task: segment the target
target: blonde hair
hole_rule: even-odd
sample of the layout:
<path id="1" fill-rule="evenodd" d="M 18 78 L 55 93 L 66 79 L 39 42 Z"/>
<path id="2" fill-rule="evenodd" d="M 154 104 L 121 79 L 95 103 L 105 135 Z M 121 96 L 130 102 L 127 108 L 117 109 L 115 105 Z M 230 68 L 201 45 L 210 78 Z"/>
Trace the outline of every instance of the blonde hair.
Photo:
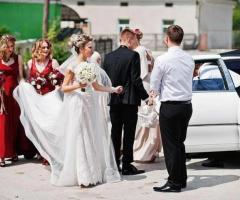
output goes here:
<path id="1" fill-rule="evenodd" d="M 8 47 L 8 42 L 16 43 L 15 42 L 16 40 L 14 36 L 6 34 L 7 35 L 2 35 L 2 37 L 0 39 L 0 59 L 4 60 L 5 62 L 7 59 L 6 51 Z"/>
<path id="2" fill-rule="evenodd" d="M 126 41 L 130 40 L 135 36 L 135 32 L 131 29 L 130 28 L 126 28 L 122 30 L 120 34 L 120 40 L 122 41 Z"/>
<path id="3" fill-rule="evenodd" d="M 76 49 L 75 50 L 78 54 L 80 53 L 80 49 L 85 47 L 85 45 L 89 42 L 93 40 L 93 39 L 90 35 L 84 34 L 73 34 L 70 38 L 69 44 L 71 48 L 72 47 Z"/>
<path id="4" fill-rule="evenodd" d="M 48 45 L 49 49 L 48 59 L 49 58 L 52 56 L 52 46 L 51 42 L 47 39 L 40 39 L 38 40 L 37 40 L 32 49 L 32 59 L 36 59 L 38 62 L 41 58 L 42 45 L 45 41 Z"/>

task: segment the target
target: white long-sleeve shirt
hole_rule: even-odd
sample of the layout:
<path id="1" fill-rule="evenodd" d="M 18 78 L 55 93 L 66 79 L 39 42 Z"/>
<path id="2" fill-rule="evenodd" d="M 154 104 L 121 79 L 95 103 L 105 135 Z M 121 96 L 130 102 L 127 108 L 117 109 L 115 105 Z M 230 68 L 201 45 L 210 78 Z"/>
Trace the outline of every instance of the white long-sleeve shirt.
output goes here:
<path id="1" fill-rule="evenodd" d="M 168 101 L 186 101 L 191 100 L 192 96 L 192 84 L 193 72 L 195 65 L 192 57 L 185 52 L 178 46 L 174 46 L 169 48 L 167 53 L 163 54 L 164 55 L 158 57 L 155 61 L 150 81 L 150 89 L 158 93 L 159 93 L 159 98 L 161 102 Z"/>

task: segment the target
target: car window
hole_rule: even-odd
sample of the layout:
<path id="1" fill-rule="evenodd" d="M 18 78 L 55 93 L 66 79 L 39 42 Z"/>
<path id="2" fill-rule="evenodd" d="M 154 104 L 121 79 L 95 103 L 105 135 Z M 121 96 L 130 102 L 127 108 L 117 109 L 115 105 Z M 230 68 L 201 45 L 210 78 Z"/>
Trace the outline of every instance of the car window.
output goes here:
<path id="1" fill-rule="evenodd" d="M 224 82 L 218 65 L 216 62 L 199 62 L 195 64 L 195 67 L 193 77 L 193 91 L 200 91 L 225 90 Z"/>
<path id="2" fill-rule="evenodd" d="M 239 87 L 240 85 L 240 59 L 226 59 L 228 60 L 224 60 L 224 62 L 229 71 L 233 81 L 235 88 Z"/>

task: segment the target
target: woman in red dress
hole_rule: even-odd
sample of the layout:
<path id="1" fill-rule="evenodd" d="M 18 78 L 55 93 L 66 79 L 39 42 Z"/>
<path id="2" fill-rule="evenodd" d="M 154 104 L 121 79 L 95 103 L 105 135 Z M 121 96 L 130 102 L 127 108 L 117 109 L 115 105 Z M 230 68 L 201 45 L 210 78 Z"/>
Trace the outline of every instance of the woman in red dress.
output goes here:
<path id="1" fill-rule="evenodd" d="M 64 77 L 63 76 L 57 69 L 59 66 L 58 62 L 54 59 L 51 58 L 52 56 L 51 44 L 49 40 L 45 39 L 39 39 L 35 44 L 32 50 L 32 59 L 28 61 L 29 76 L 29 80 L 30 82 L 35 88 L 38 93 L 43 95 L 54 90 L 56 85 L 60 85 Z"/>
<path id="2" fill-rule="evenodd" d="M 10 35 L 3 35 L 0 39 L 0 166 L 3 167 L 5 166 L 5 158 L 12 158 L 13 161 L 17 160 L 16 143 L 17 133 L 17 129 L 20 121 L 19 118 L 20 111 L 17 103 L 13 97 L 13 91 L 18 84 L 18 80 L 23 78 L 22 58 L 14 53 L 15 43 L 15 38 Z"/>
<path id="3" fill-rule="evenodd" d="M 35 44 L 33 47 L 32 52 L 32 59 L 28 61 L 28 79 L 29 81 L 34 87 L 39 94 L 44 95 L 54 90 L 57 85 L 61 85 L 62 82 L 64 77 L 57 69 L 59 66 L 58 62 L 54 59 L 50 58 L 52 57 L 52 50 L 51 48 L 52 46 L 49 40 L 45 39 L 39 39 Z M 46 160 L 44 158 L 43 160 L 43 164 L 48 164 Z"/>

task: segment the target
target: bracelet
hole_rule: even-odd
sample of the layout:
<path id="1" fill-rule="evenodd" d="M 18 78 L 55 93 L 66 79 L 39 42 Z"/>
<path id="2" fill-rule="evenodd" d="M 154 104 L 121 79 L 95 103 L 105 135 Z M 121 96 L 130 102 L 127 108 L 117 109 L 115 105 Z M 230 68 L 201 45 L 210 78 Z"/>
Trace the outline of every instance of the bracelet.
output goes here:
<path id="1" fill-rule="evenodd" d="M 114 93 L 114 89 L 116 88 L 112 87 L 111 86 L 111 90 L 110 93 Z"/>

